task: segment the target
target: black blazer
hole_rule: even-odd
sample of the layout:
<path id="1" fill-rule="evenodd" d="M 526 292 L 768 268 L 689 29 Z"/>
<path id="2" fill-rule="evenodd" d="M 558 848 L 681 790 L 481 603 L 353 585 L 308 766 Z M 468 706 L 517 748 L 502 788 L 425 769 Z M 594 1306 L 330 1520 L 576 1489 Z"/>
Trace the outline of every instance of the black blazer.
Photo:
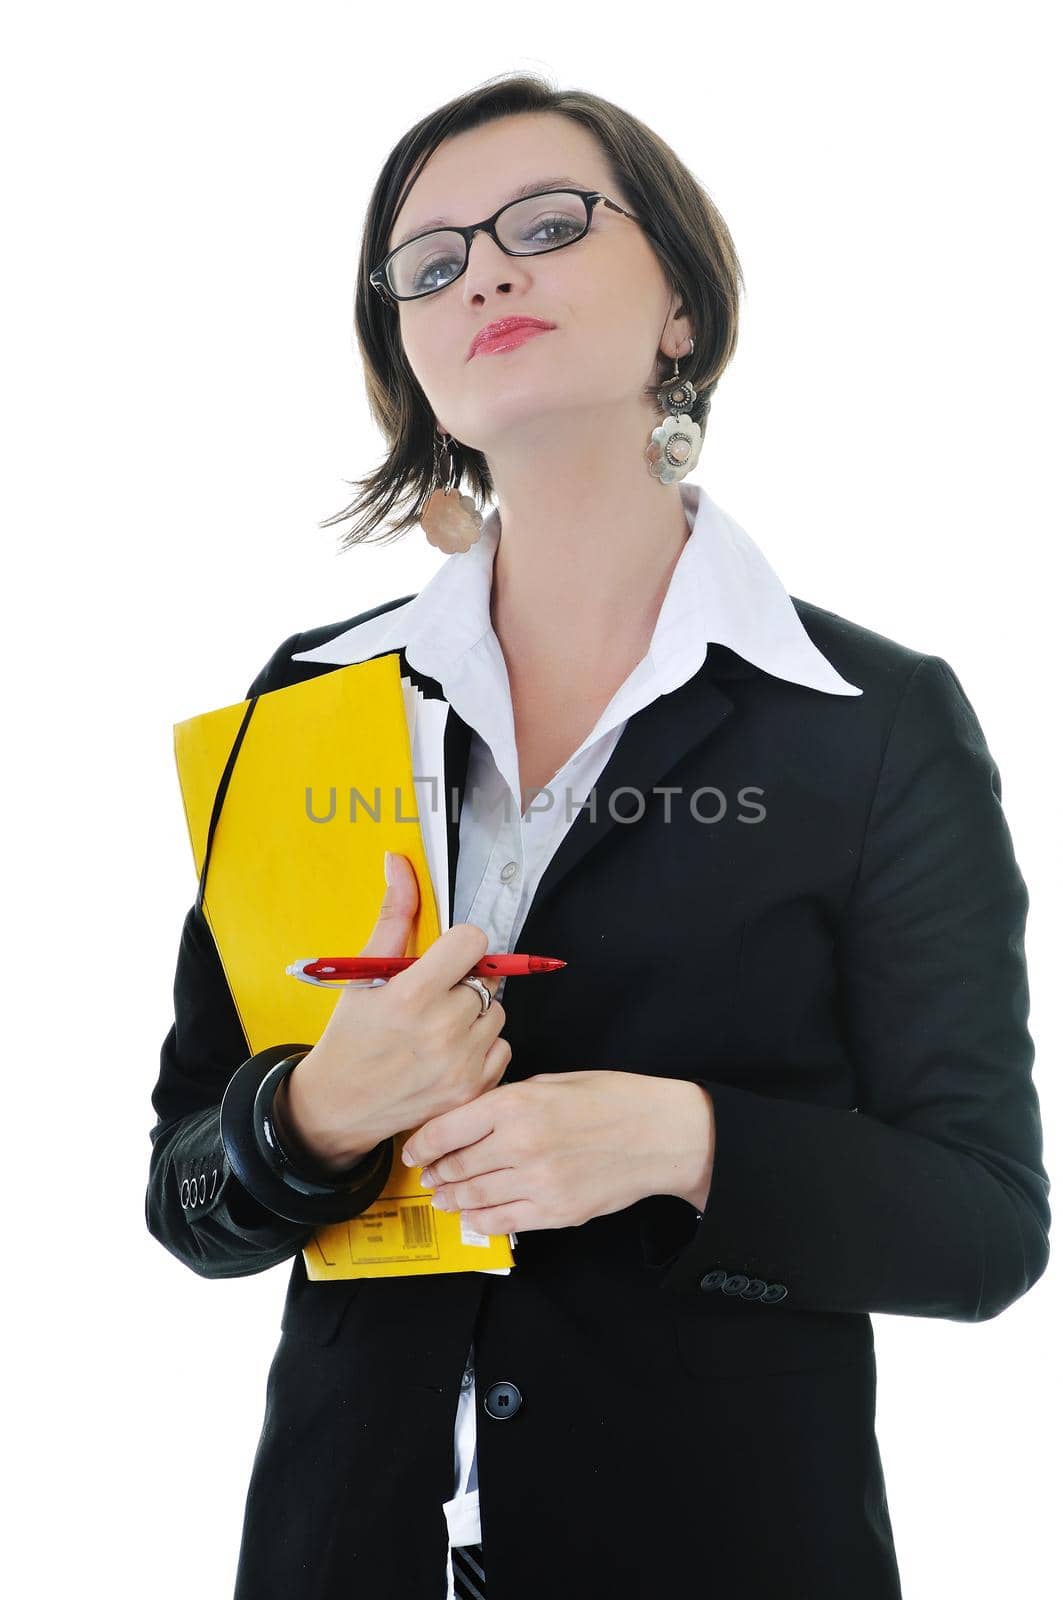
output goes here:
<path id="1" fill-rule="evenodd" d="M 485 1563 L 494 1600 L 538 1600 L 554 1591 L 592 1600 L 707 1592 L 757 1599 L 891 1600 L 901 1593 L 874 1423 L 876 1368 L 870 1312 L 984 1322 L 1020 1298 L 1046 1270 L 1050 1224 L 1023 945 L 1028 899 L 1001 806 L 1001 783 L 975 714 L 951 666 L 796 599 L 808 635 L 862 696 L 834 696 L 776 678 L 715 643 L 694 678 L 631 717 L 596 787 L 597 811 L 581 811 L 544 876 L 521 934 L 521 949 L 564 956 L 569 966 L 546 981 L 507 984 L 508 1082 L 551 1070 L 608 1069 L 696 1080 L 713 1095 L 718 1132 L 713 1181 L 704 1217 L 676 1197 L 655 1196 L 579 1227 L 519 1234 L 514 1272 L 309 1283 L 300 1251 L 314 1226 L 266 1210 L 234 1177 L 220 1136 L 219 1105 L 227 1082 L 249 1054 L 210 934 L 194 908 L 186 918 L 177 959 L 174 1024 L 162 1047 L 145 1215 L 152 1235 L 201 1277 L 231 1277 L 292 1263 L 246 1507 L 236 1600 L 443 1600 L 447 1535 L 441 1504 L 453 1494 L 455 1412 L 465 1355 L 475 1335 L 480 1495 Z M 289 658 L 404 600 L 286 639 L 250 687 L 249 698 L 335 668 Z M 470 730 L 452 712 L 446 747 L 446 786 L 462 791 Z M 381 1193 L 381 1174 L 351 1197 L 355 1215 Z M 515 1385 L 520 1404 L 494 1405 L 499 1382 Z"/>

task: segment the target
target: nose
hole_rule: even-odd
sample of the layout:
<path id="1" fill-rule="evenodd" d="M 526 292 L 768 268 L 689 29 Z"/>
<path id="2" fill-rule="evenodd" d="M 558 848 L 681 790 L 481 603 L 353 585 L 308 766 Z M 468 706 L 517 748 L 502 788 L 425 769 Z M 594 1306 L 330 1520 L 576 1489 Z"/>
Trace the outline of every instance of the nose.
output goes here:
<path id="1" fill-rule="evenodd" d="M 506 254 L 486 229 L 479 229 L 469 245 L 467 266 L 464 275 L 464 296 L 466 300 L 496 290 L 510 287 L 517 259 Z"/>

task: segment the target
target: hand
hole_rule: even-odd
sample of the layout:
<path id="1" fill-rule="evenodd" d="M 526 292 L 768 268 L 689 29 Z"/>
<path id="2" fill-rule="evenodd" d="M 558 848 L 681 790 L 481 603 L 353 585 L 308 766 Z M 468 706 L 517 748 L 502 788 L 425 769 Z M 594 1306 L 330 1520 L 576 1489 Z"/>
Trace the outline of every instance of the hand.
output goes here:
<path id="1" fill-rule="evenodd" d="M 593 1217 L 619 1211 L 648 1195 L 660 1193 L 688 1196 L 703 1170 L 713 1127 L 709 1094 L 691 1082 L 608 1070 L 545 1073 L 490 1089 L 475 1099 L 424 1124 L 408 1139 L 403 1153 L 434 1189 L 439 1209 L 460 1210 L 470 1225 L 482 1233 L 498 1235 L 544 1228 L 576 1227 Z"/>
<path id="2" fill-rule="evenodd" d="M 486 932 L 472 924 L 458 924 L 438 937 L 415 963 L 376 988 L 359 982 L 344 984 L 320 1040 L 281 1084 L 274 1102 L 279 1132 L 328 1172 L 343 1170 L 387 1136 L 419 1126 L 426 1119 L 464 1103 L 498 1084 L 512 1058 L 511 1046 L 500 1035 L 506 1012 L 497 999 L 483 1015 L 478 991 L 460 981 L 489 949 Z M 406 856 L 393 855 L 394 877 L 384 894 L 380 914 L 362 954 L 382 956 L 405 955 L 419 901 L 417 878 Z M 493 997 L 502 979 L 495 977 L 481 980 Z"/>

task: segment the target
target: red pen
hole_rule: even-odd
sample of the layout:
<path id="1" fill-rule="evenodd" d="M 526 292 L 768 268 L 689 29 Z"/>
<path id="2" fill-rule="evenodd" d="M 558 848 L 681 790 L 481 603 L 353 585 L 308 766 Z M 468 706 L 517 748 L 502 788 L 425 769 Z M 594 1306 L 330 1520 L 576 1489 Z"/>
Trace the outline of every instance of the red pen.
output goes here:
<path id="1" fill-rule="evenodd" d="M 297 961 L 287 966 L 286 973 L 303 981 L 329 987 L 338 982 L 356 980 L 386 980 L 414 964 L 420 957 L 383 957 L 358 956 L 311 958 Z M 482 957 L 464 976 L 488 977 L 530 974 L 558 970 L 568 964 L 559 958 L 514 953 L 489 954 Z"/>

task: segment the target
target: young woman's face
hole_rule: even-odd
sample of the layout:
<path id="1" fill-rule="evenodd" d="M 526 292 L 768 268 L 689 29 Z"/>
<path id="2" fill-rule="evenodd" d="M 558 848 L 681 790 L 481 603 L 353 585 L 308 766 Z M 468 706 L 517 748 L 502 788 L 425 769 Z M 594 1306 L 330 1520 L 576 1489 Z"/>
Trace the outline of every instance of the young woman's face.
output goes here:
<path id="1" fill-rule="evenodd" d="M 673 315 L 680 307 L 641 225 L 600 202 L 594 207 L 590 232 L 568 247 L 531 256 L 508 256 L 485 231 L 474 236 L 465 273 L 435 293 L 399 305 L 400 330 L 407 357 L 442 430 L 487 455 L 518 438 L 522 448 L 549 438 L 572 412 L 600 414 L 605 427 L 615 407 L 640 408 L 642 387 L 663 381 L 672 370 L 657 363 L 660 348 L 686 354 L 689 319 Z M 521 184 L 599 190 L 629 211 L 637 210 L 617 188 L 597 141 L 589 131 L 555 112 L 513 115 L 448 139 L 434 151 L 395 219 L 387 244 L 390 250 L 407 234 L 438 224 L 436 218 L 467 226 L 495 212 Z M 489 323 L 511 316 L 533 317 L 554 324 L 552 329 L 501 352 L 468 353 L 475 334 Z"/>

